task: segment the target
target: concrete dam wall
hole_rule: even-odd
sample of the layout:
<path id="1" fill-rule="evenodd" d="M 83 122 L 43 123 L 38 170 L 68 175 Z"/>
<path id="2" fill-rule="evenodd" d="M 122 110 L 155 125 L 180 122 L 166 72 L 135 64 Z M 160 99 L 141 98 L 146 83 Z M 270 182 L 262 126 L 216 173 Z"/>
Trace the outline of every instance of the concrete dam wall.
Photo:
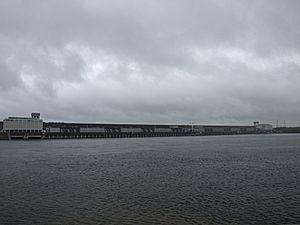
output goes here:
<path id="1" fill-rule="evenodd" d="M 95 138 L 119 138 L 142 137 L 182 136 L 220 135 L 249 134 L 271 132 L 272 130 L 272 125 L 262 124 L 261 128 L 257 125 L 252 126 L 214 125 L 197 125 L 193 124 L 185 125 L 144 124 L 114 124 L 92 123 L 75 123 L 53 122 L 44 122 L 40 117 L 40 113 L 32 113 L 30 117 L 9 117 L 0 122 L 0 140 L 7 139 L 60 139 Z"/>
<path id="2" fill-rule="evenodd" d="M 256 131 L 254 126 L 216 126 L 194 125 L 164 125 L 126 124 L 91 124 L 69 123 L 44 123 L 44 128 L 42 138 L 48 139 L 67 138 L 118 138 L 141 137 L 149 137 L 172 136 L 189 136 L 212 135 L 246 134 L 255 133 Z"/>

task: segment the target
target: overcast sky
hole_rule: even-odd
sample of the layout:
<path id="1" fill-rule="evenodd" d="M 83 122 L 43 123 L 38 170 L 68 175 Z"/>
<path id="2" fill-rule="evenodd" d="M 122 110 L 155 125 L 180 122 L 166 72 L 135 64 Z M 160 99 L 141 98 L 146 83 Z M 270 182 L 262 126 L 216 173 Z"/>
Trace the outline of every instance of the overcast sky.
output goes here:
<path id="1" fill-rule="evenodd" d="M 300 125 L 300 0 L 118 0 L 0 0 L 0 118 L 11 116 L 26 116 L 35 111 L 40 112 L 44 120 L 51 121 L 160 123 L 234 124 L 249 124 L 256 120 L 276 125 L 277 119 L 281 125 L 285 119 L 288 125 Z"/>

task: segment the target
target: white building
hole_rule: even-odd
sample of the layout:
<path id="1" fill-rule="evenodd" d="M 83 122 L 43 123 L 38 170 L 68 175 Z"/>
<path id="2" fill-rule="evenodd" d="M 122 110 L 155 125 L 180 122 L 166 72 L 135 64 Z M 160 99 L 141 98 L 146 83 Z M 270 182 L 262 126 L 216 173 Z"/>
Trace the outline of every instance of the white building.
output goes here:
<path id="1" fill-rule="evenodd" d="M 258 131 L 269 132 L 271 132 L 273 130 L 273 126 L 270 124 L 256 124 L 255 126 Z"/>
<path id="2" fill-rule="evenodd" d="M 9 117 L 3 120 L 3 131 L 6 132 L 41 132 L 43 128 L 43 120 L 40 119 L 40 113 L 33 113 L 32 112 L 31 117 Z"/>

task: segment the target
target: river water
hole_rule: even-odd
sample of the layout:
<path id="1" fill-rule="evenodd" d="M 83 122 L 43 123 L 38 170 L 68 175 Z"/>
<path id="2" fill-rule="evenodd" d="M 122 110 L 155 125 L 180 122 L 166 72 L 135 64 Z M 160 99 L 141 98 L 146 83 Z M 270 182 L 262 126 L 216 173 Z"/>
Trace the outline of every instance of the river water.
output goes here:
<path id="1" fill-rule="evenodd" d="M 248 135 L 224 136 L 138 138 L 118 139 L 46 140 L 38 141 L 0 141 L 0 224 L 107 224 L 227 224 L 256 224 L 260 225 L 275 224 L 300 224 L 300 135 Z"/>

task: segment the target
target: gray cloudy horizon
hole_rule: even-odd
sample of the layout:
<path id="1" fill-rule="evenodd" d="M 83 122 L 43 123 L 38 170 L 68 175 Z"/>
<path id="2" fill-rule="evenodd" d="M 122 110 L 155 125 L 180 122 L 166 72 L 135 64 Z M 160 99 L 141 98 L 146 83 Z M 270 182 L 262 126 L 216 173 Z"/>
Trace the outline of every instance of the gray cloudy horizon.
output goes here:
<path id="1" fill-rule="evenodd" d="M 296 0 L 256 0 L 252 1 L 240 0 L 147 0 L 50 0 L 2 0 L 0 4 L 0 120 L 8 116 L 26 116 L 34 111 L 41 112 L 44 121 L 89 122 L 153 123 L 239 124 L 250 124 L 256 120 L 275 125 L 277 120 L 282 124 L 285 119 L 288 126 L 300 126 L 300 1 Z"/>

